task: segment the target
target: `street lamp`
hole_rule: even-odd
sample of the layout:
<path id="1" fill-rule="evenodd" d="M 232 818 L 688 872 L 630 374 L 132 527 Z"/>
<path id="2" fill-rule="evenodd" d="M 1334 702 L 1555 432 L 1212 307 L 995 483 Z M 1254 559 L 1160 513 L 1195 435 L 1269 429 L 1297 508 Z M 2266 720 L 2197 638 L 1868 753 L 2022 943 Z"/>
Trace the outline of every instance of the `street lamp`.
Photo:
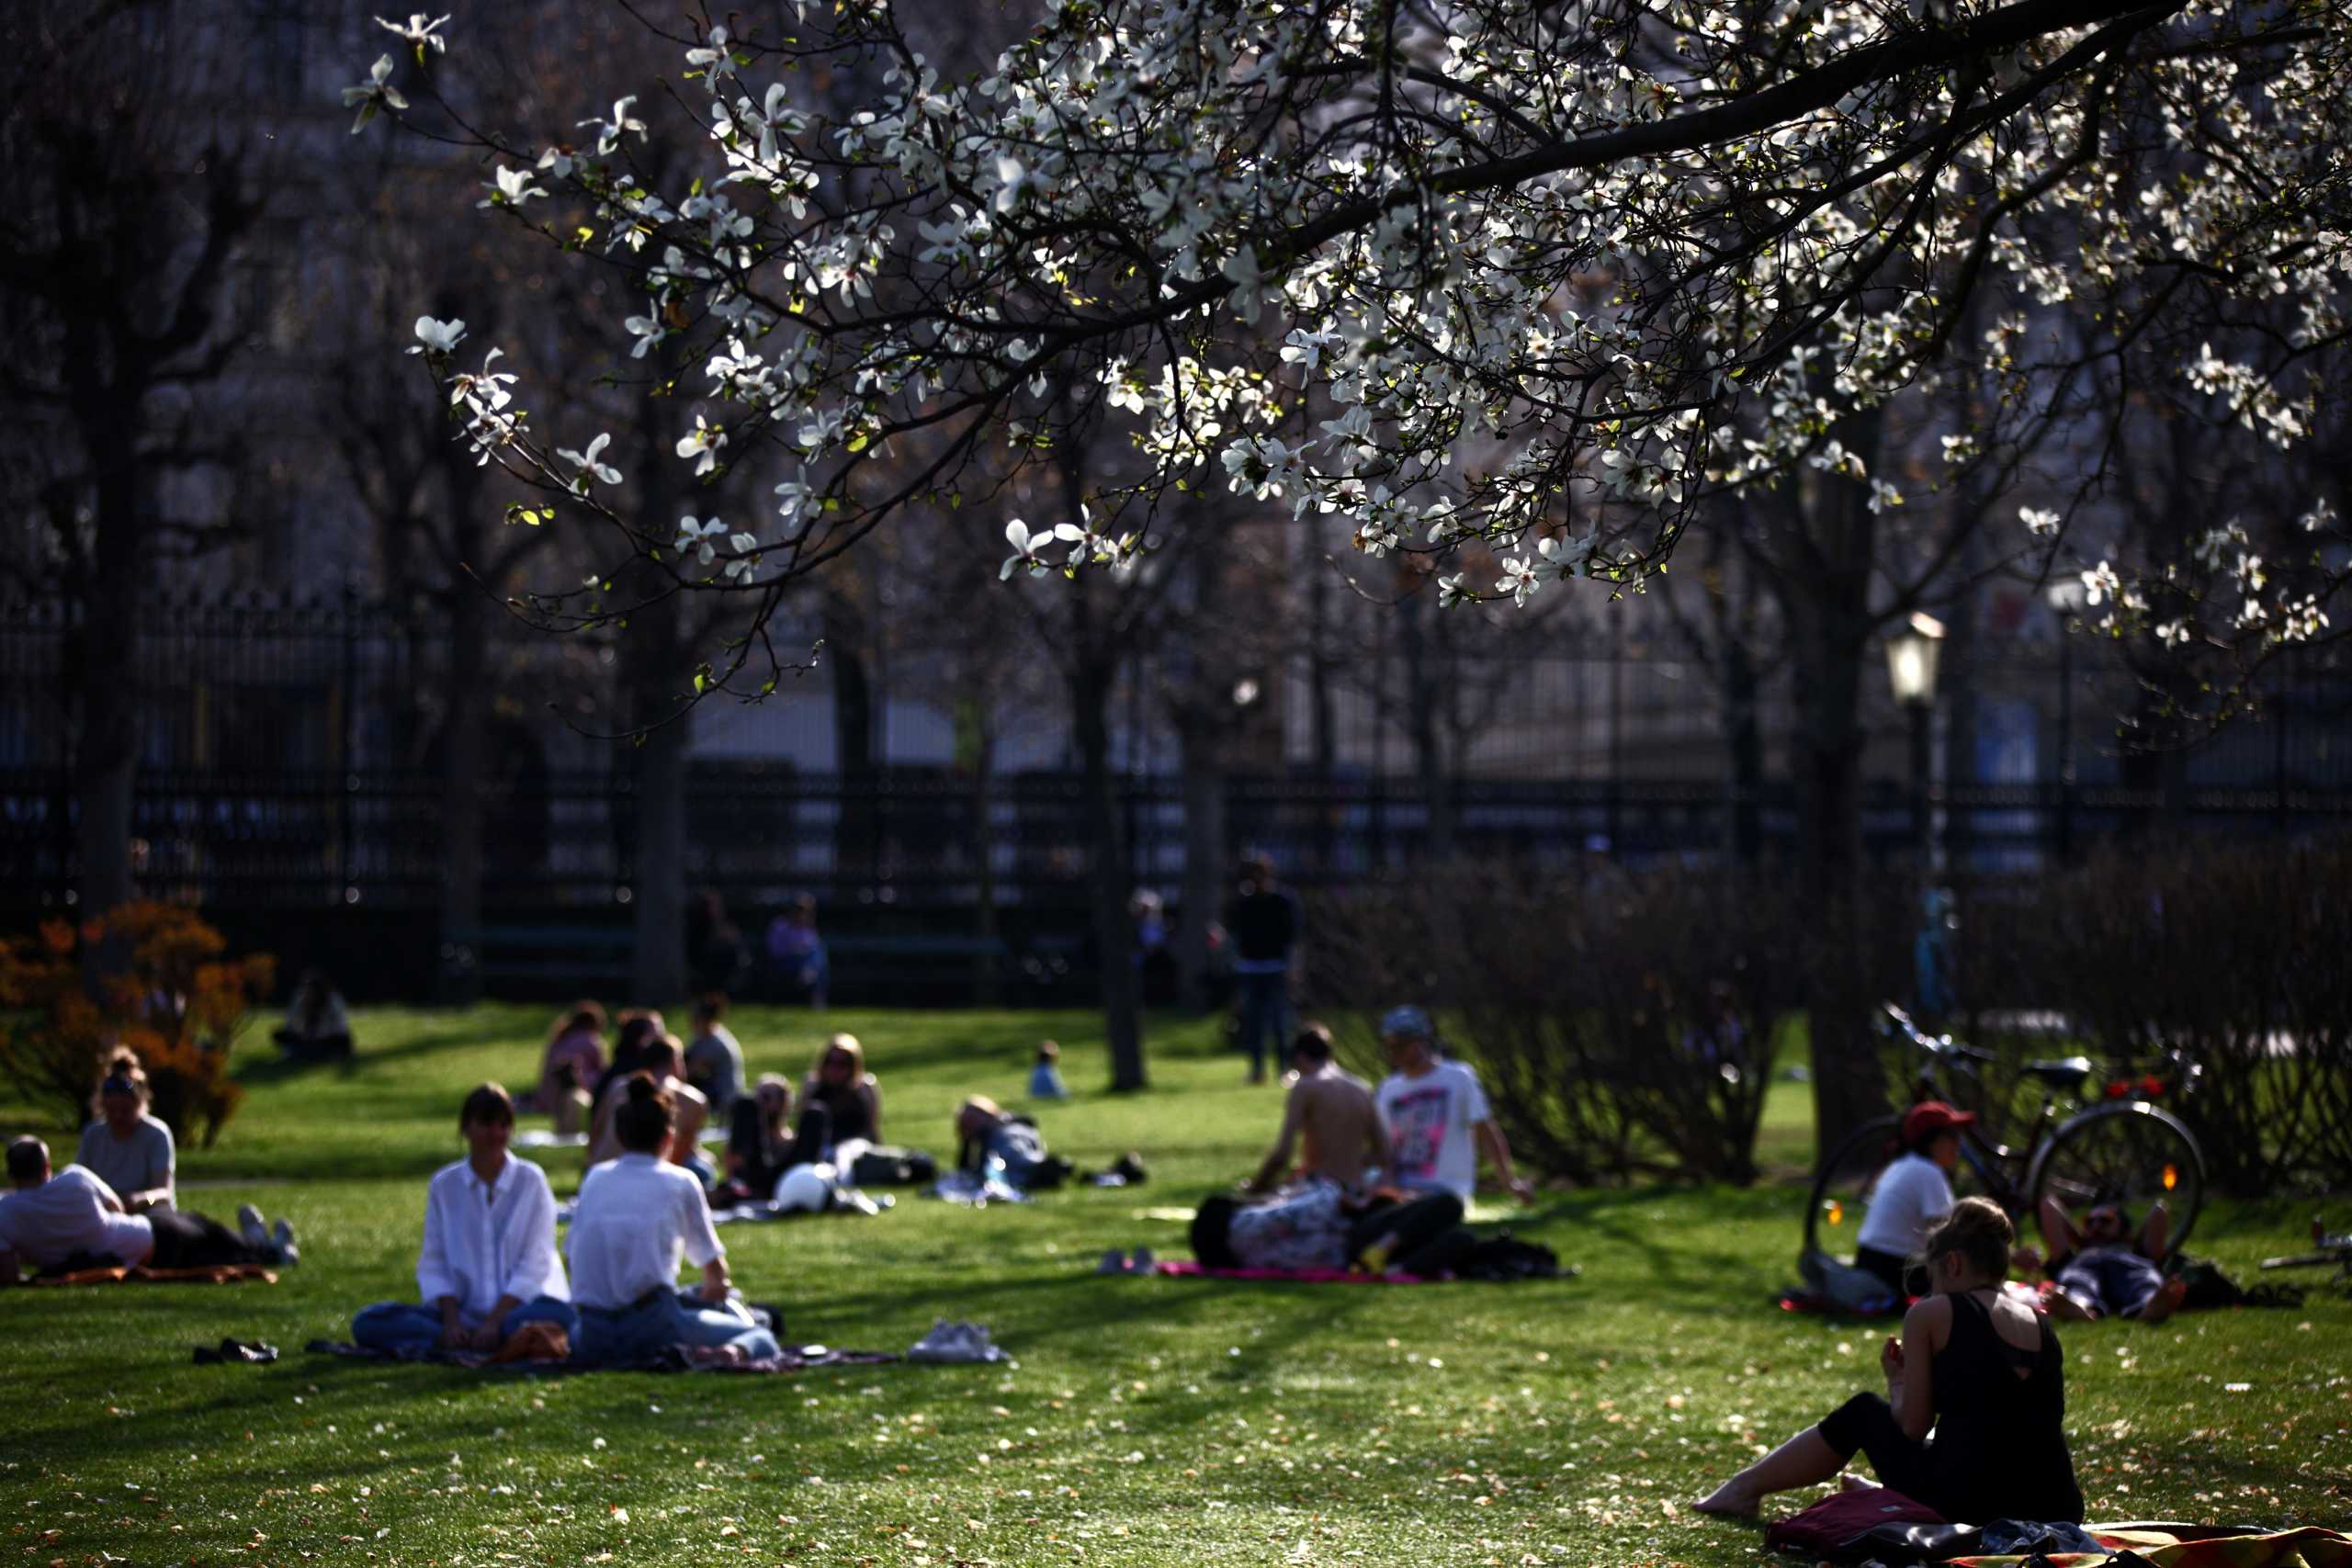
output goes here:
<path id="1" fill-rule="evenodd" d="M 1933 839 L 1929 805 L 1931 754 L 1930 723 L 1937 694 L 1940 645 L 1946 630 L 1941 622 L 1923 613 L 1913 612 L 1903 628 L 1886 639 L 1885 649 L 1890 683 L 1894 698 L 1908 715 L 1914 833 L 1923 875 L 1932 868 Z"/>
<path id="2" fill-rule="evenodd" d="M 2070 574 L 2052 580 L 2044 590 L 2045 600 L 2058 618 L 2059 657 L 2059 708 L 2056 755 L 2057 792 L 2054 839 L 2057 858 L 2062 865 L 2071 857 L 2072 797 L 2075 769 L 2072 716 L 2074 679 L 2072 622 L 2086 602 L 2086 589 L 2079 577 Z"/>

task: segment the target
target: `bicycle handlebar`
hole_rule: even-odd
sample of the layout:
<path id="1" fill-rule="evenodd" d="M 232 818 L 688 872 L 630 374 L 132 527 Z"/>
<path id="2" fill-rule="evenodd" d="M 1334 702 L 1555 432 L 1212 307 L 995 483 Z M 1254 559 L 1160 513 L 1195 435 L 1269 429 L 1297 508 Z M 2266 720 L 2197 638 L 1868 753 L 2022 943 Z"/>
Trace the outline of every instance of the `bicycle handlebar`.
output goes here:
<path id="1" fill-rule="evenodd" d="M 1946 1037 L 1930 1036 L 1920 1031 L 1905 1010 L 1894 1003 L 1882 1003 L 1882 1012 L 1886 1021 L 1896 1033 L 1916 1047 L 1931 1055 L 1953 1057 L 1981 1064 L 1996 1064 L 1998 1060 L 1996 1054 Z"/>

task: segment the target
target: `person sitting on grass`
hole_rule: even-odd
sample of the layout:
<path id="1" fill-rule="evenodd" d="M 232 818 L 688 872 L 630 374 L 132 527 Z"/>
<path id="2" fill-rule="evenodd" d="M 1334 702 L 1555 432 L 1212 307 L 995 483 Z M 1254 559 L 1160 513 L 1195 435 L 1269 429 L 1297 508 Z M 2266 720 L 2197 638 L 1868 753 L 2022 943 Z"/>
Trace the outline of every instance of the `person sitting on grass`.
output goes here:
<path id="1" fill-rule="evenodd" d="M 1031 1099 L 1059 1100 L 1068 1099 L 1068 1089 L 1058 1071 L 1059 1046 L 1056 1041 L 1048 1039 L 1040 1042 L 1026 1092 Z"/>
<path id="2" fill-rule="evenodd" d="M 733 1108 L 725 1156 L 726 1178 L 713 1197 L 730 1202 L 745 1200 L 763 1201 L 771 1197 L 782 1174 L 797 1163 L 796 1137 L 790 1126 L 794 1094 L 789 1080 L 778 1074 L 763 1074 L 751 1094 L 739 1096 Z"/>
<path id="3" fill-rule="evenodd" d="M 1752 1513 L 1764 1495 L 1828 1482 L 1861 1451 L 1883 1484 L 1951 1520 L 1981 1522 L 1999 1518 L 2080 1523 L 2085 1506 L 2064 1437 L 2064 1360 L 2049 1320 L 2002 1290 L 2016 1236 L 2007 1215 L 1988 1199 L 1962 1199 L 1930 1231 L 1922 1248 L 1934 1293 L 1909 1308 L 1899 1338 L 1889 1337 L 1880 1357 L 1887 1395 L 1860 1394 L 1736 1475 L 1694 1506 L 1703 1512 L 1735 1515 Z"/>
<path id="4" fill-rule="evenodd" d="M 765 1359 L 778 1355 L 777 1343 L 731 1295 L 727 1255 L 716 1234 L 702 1185 L 666 1157 L 678 1122 L 674 1095 L 647 1072 L 626 1079 L 612 1117 L 623 1153 L 589 1171 L 580 1190 L 568 1241 L 573 1297 L 580 1322 L 574 1358 L 593 1366 L 639 1362 L 677 1347 L 720 1350 L 729 1359 Z M 682 1257 L 703 1269 L 702 1281 L 691 1292 L 675 1287 Z"/>
<path id="5" fill-rule="evenodd" d="M 2134 1237 L 2121 1206 L 2104 1202 L 2087 1210 L 2078 1228 L 2059 1199 L 2044 1198 L 2036 1217 L 2050 1255 L 2048 1269 L 2056 1285 L 2047 1301 L 2052 1314 L 2073 1321 L 2091 1321 L 2109 1314 L 2151 1325 L 2161 1323 L 2179 1309 L 2187 1295 L 2187 1282 L 2179 1278 L 2166 1279 L 2160 1266 L 2169 1237 L 2168 1213 L 2161 1201 L 2153 1205 Z"/>
<path id="6" fill-rule="evenodd" d="M 708 1104 L 702 1093 L 683 1078 L 683 1050 L 675 1035 L 662 1034 L 647 1043 L 637 1055 L 638 1072 L 647 1074 L 671 1093 L 675 1108 L 676 1126 L 668 1158 L 693 1173 L 707 1187 L 716 1179 L 716 1169 L 699 1151 L 698 1138 L 708 1119 Z M 629 1079 L 617 1079 L 606 1092 L 598 1119 L 604 1130 L 598 1141 L 591 1145 L 586 1163 L 594 1167 L 617 1157 L 622 1151 L 614 1118 Z"/>
<path id="7" fill-rule="evenodd" d="M 1449 1192 L 1403 1198 L 1386 1191 L 1357 1202 L 1336 1182 L 1317 1179 L 1275 1199 L 1250 1203 L 1222 1193 L 1202 1201 L 1190 1231 L 1193 1250 L 1204 1268 L 1302 1270 L 1355 1268 L 1370 1272 L 1435 1278 L 1444 1275 L 1475 1247 L 1476 1238 L 1463 1226 L 1463 1201 Z"/>
<path id="8" fill-rule="evenodd" d="M 312 968 L 303 973 L 283 1025 L 272 1036 L 288 1061 L 345 1060 L 353 1056 L 354 1045 L 345 1003 L 322 971 Z"/>
<path id="9" fill-rule="evenodd" d="M 612 1059 L 595 1082 L 592 1091 L 588 1144 L 593 1148 L 609 1145 L 606 1129 L 610 1110 L 616 1101 L 613 1092 L 615 1086 L 643 1068 L 651 1047 L 667 1031 L 662 1015 L 656 1010 L 627 1010 L 617 1015 Z"/>
<path id="10" fill-rule="evenodd" d="M 1977 1116 L 1931 1100 L 1912 1106 L 1902 1120 L 1899 1135 L 1903 1152 L 1880 1173 L 1868 1196 L 1853 1265 L 1879 1279 L 1898 1298 L 1925 1292 L 1909 1289 L 1910 1261 L 1930 1229 L 1951 1213 L 1954 1201 L 1949 1177 L 1961 1159 L 1961 1129 L 1975 1123 Z"/>
<path id="11" fill-rule="evenodd" d="M 831 1159 L 837 1145 L 854 1142 L 880 1143 L 880 1098 L 876 1077 L 867 1069 L 862 1045 L 854 1034 L 839 1032 L 831 1035 L 803 1083 L 799 1095 L 804 1128 L 811 1110 L 821 1110 L 826 1117 L 822 1153 L 813 1157 Z"/>
<path id="12" fill-rule="evenodd" d="M 272 1232 L 259 1211 L 247 1204 L 237 1211 L 242 1235 L 199 1214 L 161 1207 L 141 1214 L 128 1213 L 119 1196 L 98 1177 L 74 1165 L 52 1173 L 48 1147 L 40 1138 L 26 1134 L 9 1144 L 5 1163 L 12 1190 L 0 1200 L 0 1286 L 16 1284 L 24 1268 L 60 1272 L 89 1268 L 145 1267 L 158 1270 L 245 1266 L 287 1267 L 300 1260 L 293 1228 L 282 1218 Z"/>
<path id="13" fill-rule="evenodd" d="M 1299 1152 L 1301 1171 L 1307 1177 L 1321 1177 L 1351 1192 L 1362 1190 L 1368 1173 L 1386 1162 L 1387 1143 L 1373 1092 L 1363 1080 L 1336 1066 L 1329 1029 L 1318 1022 L 1308 1022 L 1294 1036 L 1290 1055 L 1299 1075 L 1288 1090 L 1279 1137 L 1248 1188 L 1254 1192 L 1272 1191 L 1290 1179 L 1294 1151 Z"/>
<path id="14" fill-rule="evenodd" d="M 1508 1141 L 1496 1122 L 1476 1076 L 1468 1067 L 1440 1055 L 1430 1015 L 1419 1007 L 1400 1006 L 1386 1012 L 1380 1026 L 1383 1043 L 1394 1072 L 1381 1084 L 1375 1101 L 1389 1141 L 1383 1164 L 1386 1182 L 1412 1191 L 1446 1191 L 1467 1202 L 1475 1191 L 1480 1150 L 1484 1150 L 1502 1185 L 1523 1201 L 1532 1197 L 1532 1186 L 1515 1175 Z"/>
<path id="15" fill-rule="evenodd" d="M 697 998 L 689 1013 L 693 1035 L 684 1055 L 685 1077 L 706 1097 L 712 1120 L 722 1125 L 727 1124 L 742 1089 L 744 1075 L 743 1053 L 739 1041 L 724 1022 L 729 1001 L 724 992 L 711 991 Z"/>
<path id="16" fill-rule="evenodd" d="M 548 1179 L 538 1166 L 509 1155 L 516 1112 L 503 1087 L 487 1082 L 469 1092 L 461 1104 L 459 1128 L 469 1154 L 437 1171 L 429 1182 L 417 1272 L 419 1303 L 380 1302 L 362 1309 L 352 1320 L 353 1342 L 370 1349 L 419 1352 L 435 1348 L 495 1351 L 527 1324 L 551 1324 L 571 1339 L 578 1329 L 565 1273 L 556 1248 L 555 1203 Z"/>
<path id="17" fill-rule="evenodd" d="M 93 1106 L 98 1118 L 82 1131 L 74 1164 L 98 1177 L 118 1194 L 126 1212 L 135 1214 L 175 1206 L 175 1146 L 169 1126 L 148 1112 L 151 1090 L 136 1053 L 120 1048 L 108 1062 Z"/>
<path id="18" fill-rule="evenodd" d="M 605 1070 L 604 1036 L 607 1018 L 602 1006 L 592 999 L 582 999 L 558 1019 L 544 1052 L 537 1095 L 538 1107 L 551 1115 L 557 1134 L 568 1137 L 581 1130 L 592 1107 L 592 1089 Z"/>

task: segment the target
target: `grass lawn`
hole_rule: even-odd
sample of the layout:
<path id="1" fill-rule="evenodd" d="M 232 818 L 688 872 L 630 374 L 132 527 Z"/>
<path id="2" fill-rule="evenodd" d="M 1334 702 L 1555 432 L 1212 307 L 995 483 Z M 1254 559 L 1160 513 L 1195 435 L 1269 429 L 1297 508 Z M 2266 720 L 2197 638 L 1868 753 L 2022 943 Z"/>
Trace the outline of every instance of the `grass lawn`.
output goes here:
<path id="1" fill-rule="evenodd" d="M 1183 1248 L 1178 1210 L 1249 1170 L 1274 1129 L 1278 1091 L 1249 1089 L 1205 1024 L 1156 1027 L 1153 1093 L 1107 1097 L 1091 1020 L 1080 1015 L 833 1013 L 823 1023 L 859 1032 L 885 1085 L 889 1136 L 951 1154 L 950 1107 L 971 1089 L 1017 1100 L 1035 1039 L 1056 1034 L 1077 1100 L 1040 1115 L 1056 1149 L 1086 1163 L 1137 1147 L 1152 1166 L 1146 1188 L 1056 1193 L 1029 1207 L 965 1212 L 908 1197 L 881 1218 L 830 1217 L 723 1230 L 747 1292 L 787 1304 L 789 1339 L 903 1350 L 939 1314 L 984 1321 L 1017 1359 L 1010 1368 L 864 1367 L 789 1378 L 540 1377 L 358 1364 L 303 1354 L 304 1340 L 343 1335 L 356 1305 L 411 1293 L 424 1176 L 456 1153 L 455 1105 L 475 1080 L 532 1081 L 544 1010 L 488 1006 L 459 1014 L 363 1010 L 356 1066 L 280 1074 L 265 1045 L 240 1062 L 251 1099 L 213 1150 L 183 1152 L 184 1205 L 225 1218 L 248 1199 L 300 1226 L 306 1258 L 276 1287 L 15 1291 L 0 1296 L 0 1510 L 12 1562 L 801 1564 L 1204 1562 L 1734 1563 L 1762 1555 L 1753 1529 L 1693 1517 L 1683 1504 L 1751 1454 L 1877 1381 L 1874 1327 L 1780 1314 L 1768 1295 L 1792 1277 L 1802 1185 L 1549 1194 L 1516 1225 L 1583 1268 L 1580 1279 L 1506 1286 L 1302 1289 L 1093 1275 L 1106 1247 Z M 2154 1330 L 2120 1323 L 2066 1329 L 2072 1443 L 2094 1517 L 2342 1525 L 2352 1513 L 2352 1303 L 2323 1288 L 2300 1310 L 2187 1314 Z M 2210 1210 L 2197 1244 L 2240 1275 L 2302 1237 L 2308 1204 Z M 818 1041 L 808 1015 L 748 1010 L 737 1021 L 754 1069 L 802 1070 Z M 268 1368 L 191 1366 L 190 1348 L 227 1335 L 272 1340 L 287 1356 Z M 1804 1158 L 1804 1091 L 1784 1085 L 1767 1130 L 1774 1160 Z M 576 1150 L 547 1159 L 560 1193 L 577 1184 Z"/>

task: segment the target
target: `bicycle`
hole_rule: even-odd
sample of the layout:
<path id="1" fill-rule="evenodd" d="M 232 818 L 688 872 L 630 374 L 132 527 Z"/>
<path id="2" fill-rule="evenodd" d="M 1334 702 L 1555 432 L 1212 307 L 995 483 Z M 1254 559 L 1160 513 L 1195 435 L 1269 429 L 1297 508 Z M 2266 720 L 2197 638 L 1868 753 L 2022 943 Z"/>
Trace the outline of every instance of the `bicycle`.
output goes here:
<path id="1" fill-rule="evenodd" d="M 2314 1219 L 2312 1225 L 2312 1252 L 2269 1258 L 2260 1261 L 2259 1268 L 2265 1271 L 2292 1268 L 2323 1267 L 2331 1264 L 2338 1265 L 2337 1284 L 2352 1285 L 2352 1233 L 2328 1233 L 2320 1220 Z"/>
<path id="2" fill-rule="evenodd" d="M 2046 1198 L 2055 1198 L 2071 1213 L 2098 1203 L 2117 1203 L 2141 1215 L 2161 1200 L 2170 1221 L 2165 1260 L 2178 1252 L 2197 1221 L 2205 1185 L 2205 1161 L 2193 1134 L 2177 1118 L 2150 1100 L 2194 1081 L 2196 1066 L 2176 1051 L 2162 1063 L 2171 1074 L 2109 1078 L 2097 1099 L 2086 1092 L 2098 1070 L 2087 1056 L 2025 1062 L 2018 1071 L 2041 1086 L 2041 1104 L 2023 1148 L 1995 1143 L 1981 1122 L 1962 1131 L 1962 1167 L 1952 1174 L 1956 1196 L 1977 1192 L 1998 1202 L 2023 1229 Z M 1806 1252 L 1849 1257 L 1880 1173 L 1900 1153 L 1900 1115 L 1873 1120 L 1850 1134 L 1822 1162 L 1808 1204 L 1804 1240 Z M 1958 1095 L 1947 1085 L 1946 1075 L 1982 1087 L 1981 1068 L 2000 1063 L 1994 1053 L 1920 1032 L 1901 1008 L 1883 1004 L 1881 1027 L 1917 1055 L 1913 1099 L 1981 1103 L 1982 1094 Z M 2064 1096 L 2084 1105 L 2061 1120 Z"/>

